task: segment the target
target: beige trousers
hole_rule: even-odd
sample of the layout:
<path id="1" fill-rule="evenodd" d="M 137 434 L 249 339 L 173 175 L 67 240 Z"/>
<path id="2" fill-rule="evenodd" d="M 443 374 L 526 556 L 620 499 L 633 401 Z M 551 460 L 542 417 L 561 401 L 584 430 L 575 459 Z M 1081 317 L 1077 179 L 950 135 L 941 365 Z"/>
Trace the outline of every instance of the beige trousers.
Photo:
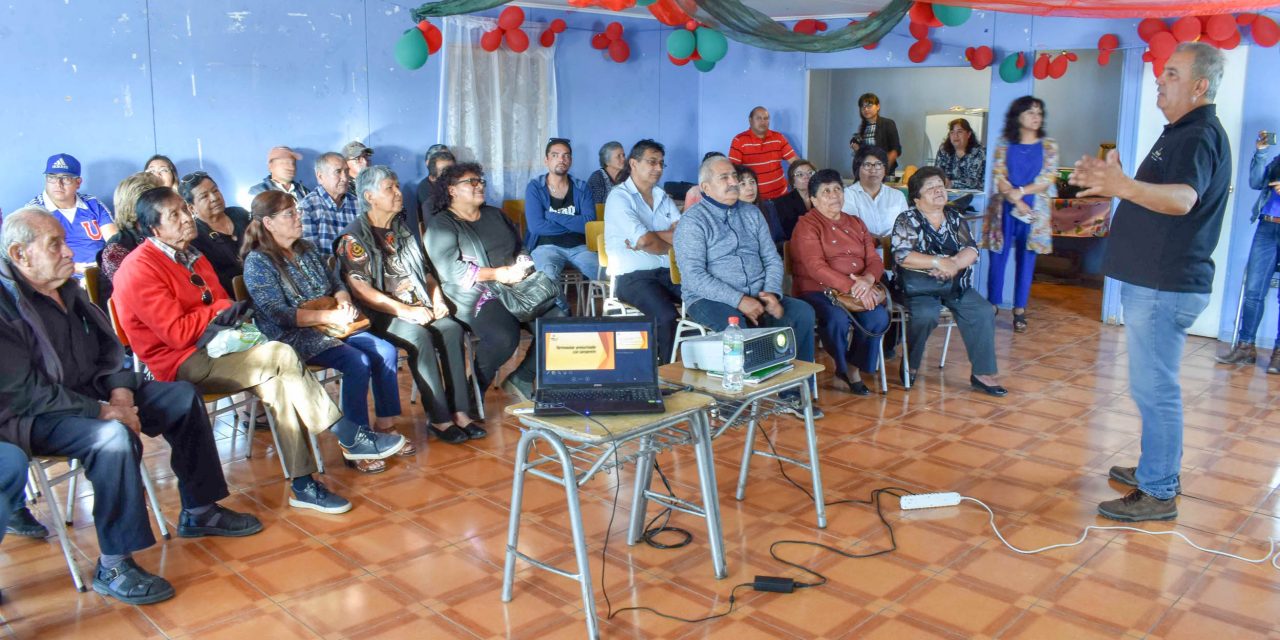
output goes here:
<path id="1" fill-rule="evenodd" d="M 329 428 L 341 418 L 340 411 L 319 383 L 310 375 L 292 347 L 280 342 L 271 341 L 244 351 L 214 359 L 203 349 L 197 350 L 179 366 L 178 379 L 194 383 L 203 394 L 228 394 L 248 390 L 255 394 L 275 418 L 281 455 L 293 478 L 308 475 L 318 471 L 303 428 L 317 434 Z"/>

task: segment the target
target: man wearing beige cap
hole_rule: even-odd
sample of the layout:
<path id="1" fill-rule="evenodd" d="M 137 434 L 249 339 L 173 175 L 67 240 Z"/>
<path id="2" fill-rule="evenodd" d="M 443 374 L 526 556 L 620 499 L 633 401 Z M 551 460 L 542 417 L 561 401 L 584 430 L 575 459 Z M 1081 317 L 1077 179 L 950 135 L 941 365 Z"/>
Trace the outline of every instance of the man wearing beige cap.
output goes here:
<path id="1" fill-rule="evenodd" d="M 301 201 L 310 191 L 302 184 L 295 180 L 297 161 L 303 157 L 286 146 L 277 146 L 270 150 L 267 157 L 269 174 L 263 181 L 250 189 L 250 196 L 254 196 L 265 191 L 272 190 L 281 191 L 292 195 L 296 201 Z"/>
<path id="2" fill-rule="evenodd" d="M 368 147 L 361 142 L 353 140 L 345 145 L 342 150 L 342 154 L 347 164 L 348 171 L 352 184 L 360 171 L 369 166 L 371 162 L 370 158 L 374 154 L 374 150 Z M 354 188 L 350 191 L 354 194 Z"/>

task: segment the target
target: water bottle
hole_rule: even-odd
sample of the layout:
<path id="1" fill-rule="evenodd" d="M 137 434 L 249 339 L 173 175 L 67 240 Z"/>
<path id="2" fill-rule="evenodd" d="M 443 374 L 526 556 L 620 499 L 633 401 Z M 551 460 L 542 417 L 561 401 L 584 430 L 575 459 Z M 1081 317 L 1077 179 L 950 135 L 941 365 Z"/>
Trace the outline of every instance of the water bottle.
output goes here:
<path id="1" fill-rule="evenodd" d="M 744 335 L 739 326 L 737 316 L 728 317 L 728 325 L 722 333 L 723 372 L 722 381 L 723 389 L 733 392 L 741 391 L 743 387 L 744 363 Z"/>

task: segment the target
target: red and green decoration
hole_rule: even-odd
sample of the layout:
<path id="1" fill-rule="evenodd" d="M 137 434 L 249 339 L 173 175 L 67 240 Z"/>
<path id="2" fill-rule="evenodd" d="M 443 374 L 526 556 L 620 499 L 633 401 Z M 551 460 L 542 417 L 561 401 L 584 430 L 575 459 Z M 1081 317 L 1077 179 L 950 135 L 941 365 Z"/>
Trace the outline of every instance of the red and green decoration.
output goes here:
<path id="1" fill-rule="evenodd" d="M 682 29 L 677 29 L 668 36 L 666 44 L 669 59 L 675 65 L 682 66 L 692 61 L 695 67 L 702 72 L 710 72 L 727 53 L 728 42 L 723 33 L 699 24 L 691 19 Z"/>
<path id="2" fill-rule="evenodd" d="M 439 29 L 433 24 L 426 20 L 421 20 L 416 27 L 405 31 L 395 45 L 394 54 L 398 63 L 407 69 L 414 70 L 422 67 L 426 62 L 430 54 L 435 54 L 439 49 L 442 43 L 442 35 Z"/>

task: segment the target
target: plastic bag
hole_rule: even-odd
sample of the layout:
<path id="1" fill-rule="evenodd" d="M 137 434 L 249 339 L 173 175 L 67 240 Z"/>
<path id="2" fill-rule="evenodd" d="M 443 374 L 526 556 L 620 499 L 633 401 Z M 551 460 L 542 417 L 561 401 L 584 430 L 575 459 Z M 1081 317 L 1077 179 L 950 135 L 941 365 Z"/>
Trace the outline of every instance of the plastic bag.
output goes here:
<path id="1" fill-rule="evenodd" d="M 210 357 L 215 359 L 228 354 L 244 351 L 267 341 L 265 337 L 252 322 L 244 322 L 237 327 L 222 330 L 210 341 L 206 348 Z"/>

